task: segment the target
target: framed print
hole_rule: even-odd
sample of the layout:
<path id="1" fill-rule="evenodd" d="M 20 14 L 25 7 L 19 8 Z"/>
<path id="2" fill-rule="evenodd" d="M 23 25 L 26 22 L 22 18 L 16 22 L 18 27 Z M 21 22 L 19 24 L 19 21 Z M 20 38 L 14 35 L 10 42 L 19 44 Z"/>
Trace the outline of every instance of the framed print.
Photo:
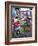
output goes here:
<path id="1" fill-rule="evenodd" d="M 37 42 L 37 4 L 36 3 L 32 3 L 18 2 L 12 2 L 9 1 L 5 2 L 5 44 L 9 45 L 10 44 L 17 44 L 28 43 L 32 43 Z"/>

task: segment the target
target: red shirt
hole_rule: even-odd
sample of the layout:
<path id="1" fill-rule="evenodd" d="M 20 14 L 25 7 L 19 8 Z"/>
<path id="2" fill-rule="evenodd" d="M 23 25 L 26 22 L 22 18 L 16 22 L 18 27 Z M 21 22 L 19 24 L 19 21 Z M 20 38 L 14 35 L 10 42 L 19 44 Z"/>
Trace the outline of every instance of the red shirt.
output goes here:
<path id="1" fill-rule="evenodd" d="M 20 22 L 16 22 L 15 21 L 14 26 L 20 26 Z"/>

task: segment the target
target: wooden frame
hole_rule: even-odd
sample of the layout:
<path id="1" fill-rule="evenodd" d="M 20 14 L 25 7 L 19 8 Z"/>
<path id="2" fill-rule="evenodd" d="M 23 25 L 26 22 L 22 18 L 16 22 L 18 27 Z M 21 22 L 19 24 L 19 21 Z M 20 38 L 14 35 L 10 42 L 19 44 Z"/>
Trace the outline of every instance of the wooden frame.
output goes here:
<path id="1" fill-rule="evenodd" d="M 9 1 L 5 2 L 5 44 L 9 45 L 10 44 L 17 44 L 28 43 L 32 43 L 37 42 L 37 4 L 35 3 L 31 3 L 19 2 L 12 2 Z M 31 5 L 35 6 L 35 40 L 29 41 L 22 41 L 18 42 L 20 41 L 16 42 L 9 42 L 9 5 L 12 4 L 16 4 L 21 5 L 19 4 L 24 5 Z M 6 24 L 7 24 L 7 25 L 6 26 Z"/>

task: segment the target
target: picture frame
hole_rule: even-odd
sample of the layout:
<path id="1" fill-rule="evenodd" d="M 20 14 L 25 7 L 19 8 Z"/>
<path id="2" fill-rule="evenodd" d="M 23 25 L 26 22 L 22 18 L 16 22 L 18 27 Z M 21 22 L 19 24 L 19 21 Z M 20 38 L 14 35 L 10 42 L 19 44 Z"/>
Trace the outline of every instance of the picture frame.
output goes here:
<path id="1" fill-rule="evenodd" d="M 11 1 L 7 1 L 7 2 L 5 2 L 5 44 L 9 45 L 10 44 L 36 43 L 37 42 L 37 4 L 36 3 L 27 3 L 27 2 L 11 2 Z M 29 32 L 31 30 L 31 32 L 30 33 L 26 33 L 26 32 Z M 25 25 L 22 25 L 22 23 L 25 23 Z M 29 24 L 28 26 L 26 26 L 27 24 Z M 17 22 L 18 19 L 20 20 Z M 23 32 L 22 30 L 25 29 Z M 13 25 L 14 27 L 12 27 Z M 22 27 L 24 28 L 22 29 Z M 17 30 L 19 28 L 19 30 Z M 20 31 L 20 33 L 18 31 Z M 25 20 L 24 20 L 25 17 Z M 13 16 L 13 15 L 15 15 Z M 22 15 L 24 15 L 22 16 Z M 28 22 L 26 23 L 26 22 Z M 14 32 L 14 31 L 16 31 Z M 24 21 L 23 20 L 24 20 Z M 19 21 L 20 21 L 20 22 Z M 20 23 L 21 23 L 21 24 Z M 29 24 L 30 23 L 30 24 Z M 25 26 L 26 26 L 26 27 Z M 25 27 L 25 28 L 24 27 Z M 21 28 L 21 29 L 20 28 Z M 21 29 L 22 29 L 22 30 Z M 21 31 L 20 30 L 21 30 Z M 27 30 L 28 30 L 28 31 Z M 26 31 L 26 32 L 25 32 Z"/>

